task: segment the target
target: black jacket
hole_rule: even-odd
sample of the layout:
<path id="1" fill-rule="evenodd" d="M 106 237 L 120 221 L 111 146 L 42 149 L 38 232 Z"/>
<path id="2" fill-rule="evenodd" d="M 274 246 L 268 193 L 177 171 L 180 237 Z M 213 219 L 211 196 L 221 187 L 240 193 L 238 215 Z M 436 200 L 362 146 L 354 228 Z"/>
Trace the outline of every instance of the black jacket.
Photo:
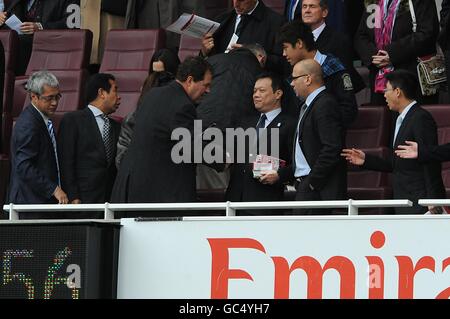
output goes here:
<path id="1" fill-rule="evenodd" d="M 420 163 L 418 160 L 402 159 L 394 155 L 391 148 L 390 158 L 384 159 L 371 155 L 366 154 L 366 159 L 363 167 L 374 170 L 392 172 L 392 186 L 394 199 L 410 199 L 415 205 L 411 208 L 395 208 L 396 214 L 412 214 L 410 213 L 422 214 L 426 212 L 428 208 L 417 205 L 418 199 L 428 199 L 445 198 L 445 191 L 441 175 L 441 164 L 437 162 L 431 162 L 424 164 Z M 404 145 L 406 140 L 418 142 L 421 145 L 437 145 L 437 128 L 434 120 L 430 113 L 416 104 L 410 109 L 402 123 L 396 138 L 393 149 L 397 149 L 398 145 Z"/>
<path id="2" fill-rule="evenodd" d="M 450 0 L 443 0 L 442 4 L 440 26 L 441 24 L 441 32 L 440 32 L 438 40 L 441 47 L 443 51 L 450 51 L 449 43 L 450 31 Z"/>
<path id="3" fill-rule="evenodd" d="M 396 18 L 392 36 L 392 42 L 385 48 L 395 69 L 403 69 L 408 70 L 416 74 L 417 57 L 425 56 L 436 52 L 436 41 L 439 31 L 439 26 L 435 1 L 431 1 L 413 0 L 413 5 L 415 10 L 417 23 L 417 32 L 413 33 L 413 29 L 411 14 L 408 4 L 408 0 L 402 0 L 399 11 Z M 361 19 L 359 27 L 354 40 L 355 48 L 361 59 L 364 65 L 368 67 L 370 71 L 370 85 L 373 92 L 375 77 L 379 69 L 372 64 L 372 56 L 378 52 L 375 42 L 374 28 L 368 28 L 369 13 L 365 11 Z"/>
<path id="4" fill-rule="evenodd" d="M 278 31 L 285 21 L 284 17 L 267 8 L 261 0 L 253 13 L 251 14 L 247 23 L 244 27 L 241 35 L 236 43 L 245 44 L 257 43 L 263 46 L 267 53 L 268 57 L 266 67 L 270 70 L 282 74 L 287 68 L 285 59 L 282 56 L 282 48 L 276 41 L 276 36 Z M 220 22 L 220 27 L 213 35 L 215 44 L 214 48 L 210 55 L 225 52 L 234 32 L 235 24 L 237 15 L 234 9 L 218 17 L 216 21 Z"/>
<path id="5" fill-rule="evenodd" d="M 62 185 L 70 201 L 76 199 L 80 199 L 82 203 L 102 203 L 109 202 L 112 188 L 116 174 L 116 169 L 114 163 L 107 163 L 105 149 L 102 137 L 95 118 L 90 109 L 87 106 L 85 109 L 65 114 L 60 124 L 58 135 L 58 148 Z M 112 137 L 114 148 L 113 153 L 115 157 L 117 141 L 120 129 L 120 124 L 111 119 Z"/>
<path id="6" fill-rule="evenodd" d="M 51 0 L 41 0 L 36 20 L 35 22 L 40 22 L 44 29 L 67 29 L 67 19 L 71 13 L 67 11 L 67 7 L 72 4 L 80 5 L 80 0 L 61 0 L 57 1 Z M 14 14 L 22 21 L 25 22 L 25 15 L 28 1 L 24 0 L 13 0 L 9 6 L 6 10 L 9 15 Z"/>
<path id="7" fill-rule="evenodd" d="M 347 198 L 346 164 L 340 155 L 344 143 L 343 138 L 343 128 L 341 123 L 338 105 L 334 97 L 325 91 L 323 91 L 315 98 L 307 109 L 299 125 L 299 134 L 294 141 L 294 145 L 299 144 L 311 169 L 309 176 L 310 183 L 320 194 L 321 200 L 334 200 Z M 295 147 L 292 153 L 295 159 Z"/>
<path id="8" fill-rule="evenodd" d="M 136 123 L 134 129 L 133 138 L 127 152 L 122 160 L 114 186 L 112 196 L 112 202 L 144 203 L 149 202 L 191 202 L 196 200 L 196 165 L 192 162 L 177 163 L 172 160 L 172 148 L 180 142 L 171 138 L 172 132 L 176 129 L 187 129 L 192 137 L 194 133 L 194 121 L 197 117 L 194 104 L 185 92 L 181 85 L 174 81 L 167 86 L 154 88 L 147 92 L 136 114 Z"/>
<path id="9" fill-rule="evenodd" d="M 21 113 L 15 124 L 12 135 L 11 142 L 11 173 L 9 195 L 9 203 L 20 204 L 52 204 L 56 203 L 53 193 L 58 185 L 58 174 L 56 158 L 52 142 L 47 128 L 43 119 L 39 112 L 30 104 Z"/>
<path id="10" fill-rule="evenodd" d="M 431 146 L 427 145 L 419 145 L 419 150 L 418 148 L 419 156 L 419 161 L 423 162 L 434 161 L 444 162 L 445 161 L 450 161 L 450 143 L 446 143 L 448 144 L 439 145 L 439 146 L 435 145 Z"/>
<path id="11" fill-rule="evenodd" d="M 291 164 L 293 140 L 297 123 L 294 118 L 285 113 L 281 112 L 277 117 L 273 119 L 266 129 L 268 145 L 267 150 L 267 155 L 274 155 L 271 142 L 271 129 L 279 128 L 279 135 L 278 146 L 279 154 L 276 156 L 286 161 L 286 167 L 278 169 L 280 179 L 275 185 L 265 185 L 261 183 L 253 177 L 252 167 L 252 163 L 243 163 L 233 164 L 230 169 L 230 181 L 225 198 L 230 201 L 279 201 L 283 200 L 284 189 L 284 185 L 293 179 L 292 166 Z M 259 114 L 247 118 L 242 121 L 242 127 L 245 129 L 255 127 L 261 115 Z M 248 159 L 248 149 L 245 157 Z"/>
<path id="12" fill-rule="evenodd" d="M 353 84 L 354 92 L 356 93 L 362 90 L 365 86 L 364 81 L 361 76 L 356 70 L 353 65 L 353 49 L 352 42 L 348 36 L 343 33 L 335 31 L 330 27 L 327 24 L 316 41 L 316 44 L 319 51 L 324 54 L 331 54 L 337 57 L 343 64 L 350 75 Z"/>
<path id="13" fill-rule="evenodd" d="M 258 113 L 253 106 L 253 92 L 256 76 L 263 71 L 256 57 L 248 49 L 236 49 L 227 54 L 218 54 L 208 58 L 208 62 L 212 65 L 213 73 L 212 83 L 210 92 L 203 98 L 197 108 L 198 117 L 203 121 L 204 126 L 208 126 L 215 122 L 217 127 L 223 129 L 229 127 L 238 127 L 243 117 Z"/>

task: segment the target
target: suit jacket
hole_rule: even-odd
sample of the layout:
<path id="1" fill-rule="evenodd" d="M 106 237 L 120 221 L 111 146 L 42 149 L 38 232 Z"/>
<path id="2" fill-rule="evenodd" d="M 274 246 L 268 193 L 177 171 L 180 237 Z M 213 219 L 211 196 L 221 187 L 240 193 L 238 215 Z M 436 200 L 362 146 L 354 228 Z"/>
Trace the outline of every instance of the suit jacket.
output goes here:
<path id="1" fill-rule="evenodd" d="M 60 124 L 58 138 L 58 147 L 61 175 L 63 189 L 67 193 L 69 200 L 80 199 L 82 203 L 104 203 L 110 201 L 110 196 L 116 173 L 114 162 L 107 163 L 105 149 L 102 137 L 95 118 L 91 110 L 87 106 L 85 109 L 65 114 Z M 115 158 L 118 137 L 120 130 L 120 124 L 111 119 L 112 137 L 114 148 L 113 155 Z"/>
<path id="2" fill-rule="evenodd" d="M 253 178 L 252 163 L 245 163 L 233 164 L 230 169 L 230 181 L 225 198 L 230 201 L 279 201 L 283 200 L 284 190 L 284 185 L 293 179 L 291 160 L 292 158 L 292 149 L 296 123 L 295 119 L 282 111 L 278 116 L 273 119 L 266 129 L 268 145 L 267 146 L 267 155 L 274 155 L 274 151 L 271 143 L 271 129 L 275 128 L 279 128 L 279 154 L 276 156 L 287 162 L 287 166 L 278 170 L 280 179 L 275 185 L 266 185 Z M 245 119 L 241 124 L 244 129 L 255 127 L 260 117 L 260 113 L 256 116 L 252 116 Z M 245 157 L 248 159 L 248 149 Z"/>
<path id="3" fill-rule="evenodd" d="M 419 150 L 418 148 L 419 156 L 419 161 L 423 162 L 434 161 L 444 162 L 445 161 L 450 161 L 450 143 L 446 143 L 448 144 L 430 146 L 428 145 L 419 145 Z"/>
<path id="4" fill-rule="evenodd" d="M 32 105 L 28 105 L 21 113 L 15 124 L 11 140 L 11 173 L 9 195 L 9 202 L 16 204 L 51 204 L 56 203 L 53 194 L 58 184 L 58 175 L 57 162 L 52 142 L 44 120 L 37 110 Z"/>
<path id="5" fill-rule="evenodd" d="M 428 208 L 417 205 L 418 199 L 422 199 L 445 198 L 445 191 L 441 175 L 441 164 L 437 162 L 431 162 L 424 164 L 420 163 L 418 160 L 404 159 L 394 156 L 391 149 L 390 155 L 386 160 L 372 155 L 366 155 L 366 159 L 364 165 L 365 168 L 382 171 L 392 172 L 392 186 L 394 199 L 410 199 L 415 205 L 411 208 L 396 208 L 396 213 L 401 214 L 412 214 L 410 213 L 422 214 L 426 212 Z M 402 123 L 396 138 L 393 149 L 397 149 L 398 145 L 404 145 L 407 140 L 412 140 L 417 142 L 421 145 L 437 145 L 437 129 L 436 124 L 430 113 L 417 104 L 410 109 Z"/>
<path id="6" fill-rule="evenodd" d="M 282 48 L 276 41 L 276 36 L 278 31 L 285 21 L 284 17 L 276 13 L 272 10 L 266 7 L 262 1 L 260 1 L 255 10 L 250 16 L 237 42 L 240 44 L 246 44 L 257 43 L 263 46 L 266 51 L 268 56 L 266 66 L 270 70 L 282 74 L 288 70 L 288 64 L 282 56 Z M 220 28 L 213 34 L 215 46 L 211 55 L 225 52 L 234 33 L 236 19 L 237 15 L 234 9 L 218 17 L 216 21 L 220 22 Z"/>
<path id="7" fill-rule="evenodd" d="M 66 11 L 69 5 L 74 4 L 80 5 L 80 0 L 41 0 L 41 4 L 38 10 L 36 21 L 41 23 L 44 29 L 67 29 L 67 19 L 71 13 Z M 10 14 L 15 14 L 21 21 L 25 22 L 25 16 L 28 0 L 13 0 L 9 6 L 6 11 Z"/>
<path id="8" fill-rule="evenodd" d="M 297 18 L 301 19 L 302 13 L 302 1 L 300 0 L 296 7 L 294 15 L 294 19 L 298 19 Z M 285 0 L 285 2 L 284 15 L 287 20 L 289 20 L 289 9 L 292 2 L 297 0 Z"/>
<path id="9" fill-rule="evenodd" d="M 441 47 L 443 51 L 450 51 L 448 38 L 450 37 L 450 0 L 443 0 L 442 5 L 441 14 L 440 12 L 441 17 L 440 21 L 441 29 L 438 40 Z"/>
<path id="10" fill-rule="evenodd" d="M 194 104 L 185 92 L 181 85 L 175 81 L 166 86 L 155 88 L 146 93 L 141 105 L 136 114 L 136 122 L 132 140 L 127 152 L 122 160 L 113 190 L 112 202 L 131 202 L 135 203 L 156 202 L 191 202 L 196 200 L 196 167 L 191 158 L 191 163 L 175 163 L 171 157 L 172 148 L 180 142 L 171 139 L 172 132 L 176 129 L 184 128 L 188 130 L 193 137 L 194 121 L 197 115 Z"/>
<path id="11" fill-rule="evenodd" d="M 344 142 L 344 136 L 339 107 L 334 97 L 325 91 L 323 91 L 313 100 L 303 116 L 299 125 L 299 135 L 293 142 L 299 144 L 311 169 L 309 176 L 310 183 L 313 188 L 319 192 L 322 200 L 334 200 L 347 198 L 346 164 L 340 155 Z M 292 154 L 295 158 L 295 147 Z"/>
<path id="12" fill-rule="evenodd" d="M 352 42 L 348 36 L 343 33 L 336 31 L 327 25 L 326 25 L 324 29 L 316 41 L 316 44 L 319 51 L 324 54 L 331 54 L 337 57 L 342 62 L 346 69 L 349 73 L 353 84 L 354 92 L 356 93 L 362 90 L 365 86 L 364 81 L 353 65 L 353 49 Z"/>
<path id="13" fill-rule="evenodd" d="M 196 108 L 198 116 L 204 123 L 207 126 L 215 122 L 219 128 L 238 127 L 243 118 L 258 113 L 253 106 L 253 91 L 256 76 L 262 72 L 262 69 L 254 54 L 249 50 L 240 48 L 233 50 L 229 53 L 217 54 L 207 59 L 213 70 L 213 76 L 211 90 L 202 100 Z"/>
<path id="14" fill-rule="evenodd" d="M 416 74 L 417 57 L 428 55 L 436 52 L 436 41 L 439 31 L 439 25 L 436 6 L 434 1 L 413 0 L 413 5 L 415 10 L 417 23 L 417 32 L 413 33 L 412 19 L 408 4 L 408 0 L 401 0 L 401 5 L 395 21 L 392 37 L 392 42 L 385 48 L 395 69 L 406 69 Z M 361 59 L 364 65 L 368 67 L 370 71 L 370 85 L 373 92 L 375 77 L 379 69 L 372 64 L 372 56 L 376 54 L 378 50 L 375 43 L 374 28 L 369 28 L 367 23 L 371 18 L 366 10 L 361 19 L 359 27 L 354 40 L 355 48 Z"/>

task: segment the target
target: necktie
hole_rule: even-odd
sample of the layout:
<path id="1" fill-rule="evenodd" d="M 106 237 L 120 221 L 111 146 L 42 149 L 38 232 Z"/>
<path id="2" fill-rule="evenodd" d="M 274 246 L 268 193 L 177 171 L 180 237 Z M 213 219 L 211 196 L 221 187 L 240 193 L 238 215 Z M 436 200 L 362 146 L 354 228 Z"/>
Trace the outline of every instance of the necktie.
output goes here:
<path id="1" fill-rule="evenodd" d="M 105 148 L 105 150 L 107 162 L 109 165 L 112 161 L 113 153 L 113 149 L 111 133 L 111 125 L 109 117 L 103 113 L 102 118 L 104 121 L 102 136 Z"/>
<path id="2" fill-rule="evenodd" d="M 256 128 L 259 136 L 260 131 L 265 128 L 265 122 L 267 118 L 265 114 L 262 114 L 260 117 L 260 118 L 256 126 Z"/>
<path id="3" fill-rule="evenodd" d="M 404 119 L 400 116 L 397 117 L 397 118 L 395 130 L 393 141 L 393 147 L 395 144 L 395 142 L 400 128 L 403 120 Z"/>
<path id="4" fill-rule="evenodd" d="M 302 106 L 301 106 L 299 118 L 298 127 L 298 131 L 297 136 L 299 144 L 300 142 L 300 125 L 303 117 L 305 113 L 307 108 L 307 104 L 305 103 L 304 102 Z"/>
<path id="5" fill-rule="evenodd" d="M 238 37 L 240 37 L 243 30 L 249 18 L 249 15 L 247 14 L 242 14 L 240 17 L 240 21 L 237 26 L 235 33 Z"/>
<path id="6" fill-rule="evenodd" d="M 52 143 L 54 151 L 57 169 L 58 177 L 58 185 L 61 186 L 60 177 L 59 161 L 58 160 L 57 147 L 56 140 L 54 132 L 53 124 L 51 120 L 49 119 L 47 123 L 47 127 Z"/>
<path id="7" fill-rule="evenodd" d="M 290 21 L 294 20 L 295 16 L 295 12 L 297 0 L 291 0 L 290 3 L 290 5 L 288 13 L 288 21 Z"/>
<path id="8" fill-rule="evenodd" d="M 35 21 L 35 20 L 37 16 L 37 10 L 40 3 L 40 0 L 30 0 L 27 5 L 27 11 L 25 15 L 27 21 Z"/>

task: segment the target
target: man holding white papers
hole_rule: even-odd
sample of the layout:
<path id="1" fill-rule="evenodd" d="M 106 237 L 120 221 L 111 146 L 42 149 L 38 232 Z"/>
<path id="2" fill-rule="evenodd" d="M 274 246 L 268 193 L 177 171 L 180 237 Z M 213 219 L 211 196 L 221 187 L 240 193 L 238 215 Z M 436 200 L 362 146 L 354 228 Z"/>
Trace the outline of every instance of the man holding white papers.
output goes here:
<path id="1" fill-rule="evenodd" d="M 281 47 L 276 44 L 276 35 L 281 26 L 285 21 L 283 17 L 265 6 L 261 0 L 233 0 L 234 9 L 220 16 L 216 19 L 220 24 L 219 28 L 213 35 L 207 34 L 203 39 L 201 52 L 204 56 L 208 56 L 228 51 L 234 48 L 239 47 L 243 44 L 248 44 L 257 43 L 263 46 L 267 53 L 268 57 L 266 66 L 268 70 L 279 73 L 283 72 L 284 62 L 282 56 Z"/>
<path id="2" fill-rule="evenodd" d="M 6 24 L 8 24 L 7 19 L 11 18 L 17 21 L 16 17 L 21 23 L 18 31 L 23 33 L 19 38 L 19 48 L 18 62 L 16 68 L 16 75 L 23 75 L 27 67 L 32 49 L 33 34 L 39 30 L 48 29 L 68 29 L 67 19 L 74 11 L 68 10 L 70 5 L 80 5 L 80 0 L 12 0 L 3 12 L 0 12 L 0 27 L 7 28 Z"/>
<path id="3" fill-rule="evenodd" d="M 244 119 L 241 124 L 243 129 L 256 128 L 259 135 L 258 140 L 258 147 L 253 147 L 259 155 L 271 155 L 286 162 L 286 166 L 280 165 L 254 175 L 253 159 L 257 154 L 249 157 L 253 145 L 247 145 L 245 152 L 245 163 L 236 163 L 231 165 L 231 178 L 226 194 L 226 199 L 230 201 L 283 201 L 285 184 L 293 179 L 291 165 L 293 138 L 295 130 L 295 119 L 283 112 L 281 108 L 281 101 L 283 94 L 283 81 L 277 76 L 270 73 L 263 73 L 257 77 L 254 87 L 253 102 L 258 114 Z M 242 213 L 246 215 L 269 214 L 280 214 L 280 210 L 250 210 Z M 240 154 L 235 154 L 239 160 Z"/>

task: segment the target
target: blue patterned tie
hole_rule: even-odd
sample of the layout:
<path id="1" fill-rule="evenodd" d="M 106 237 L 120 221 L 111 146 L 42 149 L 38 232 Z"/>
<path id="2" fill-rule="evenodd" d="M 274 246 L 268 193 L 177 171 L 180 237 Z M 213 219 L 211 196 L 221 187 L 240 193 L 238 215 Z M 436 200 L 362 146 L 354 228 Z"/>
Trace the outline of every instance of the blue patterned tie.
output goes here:
<path id="1" fill-rule="evenodd" d="M 58 177 L 58 185 L 61 186 L 60 172 L 59 165 L 57 150 L 56 138 L 55 137 L 53 125 L 52 121 L 49 119 L 47 123 L 47 128 L 52 142 L 54 151 L 57 169 Z"/>
<path id="2" fill-rule="evenodd" d="M 111 133 L 111 125 L 109 117 L 103 113 L 102 117 L 104 121 L 102 136 L 105 148 L 106 157 L 108 165 L 112 162 L 113 154 L 113 149 Z"/>

